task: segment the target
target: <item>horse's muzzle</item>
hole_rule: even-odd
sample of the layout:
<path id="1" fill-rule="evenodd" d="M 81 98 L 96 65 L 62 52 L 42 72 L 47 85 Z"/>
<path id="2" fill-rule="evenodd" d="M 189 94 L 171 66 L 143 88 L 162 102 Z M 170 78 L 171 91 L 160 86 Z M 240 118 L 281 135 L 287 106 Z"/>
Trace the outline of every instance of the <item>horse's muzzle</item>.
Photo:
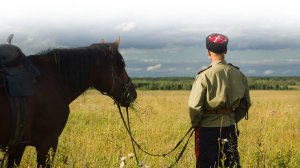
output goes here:
<path id="1" fill-rule="evenodd" d="M 129 92 L 125 93 L 124 97 L 120 100 L 119 105 L 123 107 L 129 107 L 132 102 L 134 102 L 137 97 L 137 94 L 134 88 L 131 92 Z"/>

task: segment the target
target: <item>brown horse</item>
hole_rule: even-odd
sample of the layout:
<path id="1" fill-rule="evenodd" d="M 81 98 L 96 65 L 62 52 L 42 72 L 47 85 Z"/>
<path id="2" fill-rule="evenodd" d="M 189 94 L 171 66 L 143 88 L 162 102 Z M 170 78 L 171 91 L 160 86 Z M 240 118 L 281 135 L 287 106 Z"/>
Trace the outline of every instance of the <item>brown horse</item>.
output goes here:
<path id="1" fill-rule="evenodd" d="M 128 107 L 135 100 L 137 95 L 134 87 L 125 70 L 125 63 L 121 55 L 118 50 L 119 42 L 119 38 L 113 43 L 105 43 L 93 44 L 87 47 L 74 48 L 70 49 L 53 49 L 37 55 L 28 56 L 29 60 L 38 68 L 41 74 L 36 80 L 34 94 L 26 98 L 26 104 L 28 115 L 27 130 L 24 135 L 28 139 L 27 143 L 17 145 L 14 150 L 9 152 L 7 163 L 7 167 L 13 167 L 14 164 L 19 165 L 26 146 L 34 146 L 37 151 L 37 166 L 50 167 L 50 165 L 46 160 L 50 157 L 48 151 L 52 148 L 54 152 L 56 151 L 59 137 L 66 124 L 69 114 L 69 104 L 90 87 L 93 87 L 102 93 L 111 97 L 117 105 Z M 11 116 L 9 113 L 9 104 L 3 88 L 0 88 L 0 147 L 3 149 L 8 146 L 10 137 Z"/>

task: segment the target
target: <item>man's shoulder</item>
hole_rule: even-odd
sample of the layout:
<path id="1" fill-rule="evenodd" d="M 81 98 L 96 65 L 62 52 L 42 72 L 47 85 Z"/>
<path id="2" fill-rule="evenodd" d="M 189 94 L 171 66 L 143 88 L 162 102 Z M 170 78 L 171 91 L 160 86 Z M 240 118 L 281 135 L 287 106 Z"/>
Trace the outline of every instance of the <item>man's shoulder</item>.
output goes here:
<path id="1" fill-rule="evenodd" d="M 229 66 L 230 64 L 230 66 L 235 68 L 239 70 L 240 68 L 236 66 L 231 63 L 228 63 Z"/>
<path id="2" fill-rule="evenodd" d="M 242 73 L 244 72 L 241 72 L 240 68 L 230 63 L 227 64 L 231 67 L 233 67 L 233 69 L 235 69 L 245 78 L 246 78 L 245 74 Z"/>
<path id="3" fill-rule="evenodd" d="M 211 65 L 207 67 L 202 69 L 198 72 L 198 75 L 206 71 L 212 67 Z"/>

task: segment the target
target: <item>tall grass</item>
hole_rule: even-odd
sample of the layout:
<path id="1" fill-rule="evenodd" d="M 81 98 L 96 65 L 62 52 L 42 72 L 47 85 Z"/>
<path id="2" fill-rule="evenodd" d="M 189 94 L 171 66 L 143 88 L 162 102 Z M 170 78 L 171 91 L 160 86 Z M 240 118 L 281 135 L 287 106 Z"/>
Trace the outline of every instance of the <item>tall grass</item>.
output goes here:
<path id="1" fill-rule="evenodd" d="M 239 139 L 239 149 L 243 167 L 288 167 L 295 168 L 300 165 L 300 153 L 299 132 L 300 122 L 299 118 L 300 106 L 300 91 L 251 91 L 252 105 L 249 114 L 249 120 L 240 122 L 239 126 L 241 133 Z M 120 164 L 120 157 L 125 156 L 132 152 L 130 139 L 123 126 L 116 107 L 111 99 L 101 95 L 93 90 L 89 90 L 86 95 L 78 98 L 71 105 L 71 111 L 69 120 L 60 138 L 58 150 L 53 165 L 55 167 L 91 167 L 118 168 Z M 187 109 L 187 103 L 189 91 L 139 91 L 137 100 L 135 106 L 136 110 L 131 111 L 132 132 L 138 142 L 140 142 L 142 147 L 151 152 L 156 153 L 163 153 L 171 149 L 184 134 L 190 126 L 189 115 Z M 175 161 L 176 153 L 164 158 L 151 157 L 144 154 L 139 151 L 137 156 L 146 164 L 153 168 L 166 167 Z M 194 142 L 192 140 L 182 158 L 175 167 L 191 168 L 195 166 L 194 147 Z M 20 167 L 35 167 L 35 150 L 31 147 L 27 147 Z M 127 161 L 127 167 L 138 167 L 133 158 Z"/>

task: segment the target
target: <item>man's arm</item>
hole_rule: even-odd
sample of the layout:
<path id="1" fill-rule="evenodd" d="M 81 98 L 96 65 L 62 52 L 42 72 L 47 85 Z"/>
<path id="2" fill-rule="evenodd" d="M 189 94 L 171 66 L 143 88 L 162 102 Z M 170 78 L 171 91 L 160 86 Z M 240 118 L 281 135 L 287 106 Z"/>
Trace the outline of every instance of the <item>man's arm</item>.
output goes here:
<path id="1" fill-rule="evenodd" d="M 246 88 L 244 98 L 246 99 L 248 107 L 248 110 L 250 108 L 251 104 L 250 96 L 248 82 L 246 76 L 245 79 L 244 78 Z"/>
<path id="2" fill-rule="evenodd" d="M 244 77 L 244 81 L 245 87 L 244 97 L 240 100 L 240 102 L 239 106 L 235 109 L 236 121 L 237 122 L 238 122 L 242 119 L 245 118 L 247 121 L 248 117 L 248 111 L 251 105 L 250 95 L 249 90 L 247 79 L 248 78 Z"/>
<path id="3" fill-rule="evenodd" d="M 191 90 L 188 103 L 190 116 L 192 127 L 196 128 L 197 127 L 199 126 L 203 113 L 203 106 L 206 93 L 206 86 L 203 79 L 201 79 L 201 75 L 199 74 L 196 78 L 193 84 L 192 90 Z"/>

